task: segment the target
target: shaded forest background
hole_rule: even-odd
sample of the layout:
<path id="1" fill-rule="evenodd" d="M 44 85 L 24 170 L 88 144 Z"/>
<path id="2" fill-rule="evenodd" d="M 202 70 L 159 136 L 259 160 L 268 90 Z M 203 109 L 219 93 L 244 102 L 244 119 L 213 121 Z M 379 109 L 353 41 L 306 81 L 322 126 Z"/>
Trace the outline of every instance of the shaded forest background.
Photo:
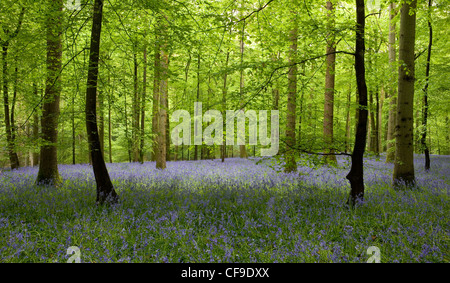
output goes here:
<path id="1" fill-rule="evenodd" d="M 355 38 L 355 8 L 352 1 L 335 1 L 331 19 L 326 1 L 110 1 L 103 2 L 103 19 L 97 95 L 97 109 L 100 140 L 106 162 L 133 162 L 154 160 L 155 117 L 160 114 L 159 97 L 154 85 L 159 85 L 157 62 L 160 58 L 162 42 L 167 53 L 167 119 L 175 110 L 184 109 L 193 114 L 194 102 L 203 102 L 204 109 L 225 109 L 280 110 L 281 154 L 286 152 L 285 142 L 289 142 L 288 96 L 295 87 L 295 147 L 311 152 L 333 151 L 350 153 L 353 147 L 358 106 L 353 55 Z M 41 137 L 41 121 L 47 76 L 48 19 L 55 19 L 49 8 L 49 3 L 57 3 L 62 7 L 65 1 L 8 1 L 1 1 L 0 15 L 2 52 L 2 97 L 4 105 L 0 123 L 0 168 L 11 167 L 7 135 L 12 142 L 12 150 L 17 154 L 19 167 L 38 165 L 40 148 L 44 143 Z M 431 154 L 450 155 L 449 102 L 450 98 L 448 21 L 449 2 L 435 0 L 429 9 L 427 1 L 418 1 L 416 19 L 414 122 L 414 153 L 424 153 L 421 140 L 424 129 L 424 89 L 427 84 L 428 102 L 427 144 Z M 61 60 L 60 85 L 60 114 L 57 121 L 57 164 L 90 163 L 85 121 L 85 99 L 92 21 L 93 1 L 82 1 L 80 10 L 64 9 L 60 15 Z M 392 99 L 396 96 L 398 65 L 389 61 L 389 26 L 395 23 L 396 39 L 393 46 L 398 53 L 399 9 L 398 4 L 391 13 L 388 1 L 380 1 L 380 7 L 367 5 L 365 34 L 366 48 L 365 58 L 369 105 L 367 151 L 376 155 L 389 151 L 388 125 Z M 167 140 L 166 160 L 220 158 L 220 146 L 174 146 Z M 332 140 L 324 134 L 324 125 L 327 115 L 327 59 L 331 46 L 335 51 L 335 82 L 332 92 Z M 259 156 L 260 146 L 227 146 L 227 157 Z M 430 75 L 426 75 L 429 34 L 428 20 L 434 25 Z M 295 27 L 296 51 L 292 49 L 293 23 Z M 168 123 L 165 133 L 169 133 L 177 123 Z M 292 62 L 297 67 L 294 75 Z"/>

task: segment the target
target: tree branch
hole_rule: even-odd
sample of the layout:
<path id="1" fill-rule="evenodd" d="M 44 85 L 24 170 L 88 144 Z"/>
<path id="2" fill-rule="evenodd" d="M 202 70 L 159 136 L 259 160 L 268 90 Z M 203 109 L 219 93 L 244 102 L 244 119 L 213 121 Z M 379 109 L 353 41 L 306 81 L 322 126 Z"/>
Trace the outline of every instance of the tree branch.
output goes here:
<path id="1" fill-rule="evenodd" d="M 419 54 L 415 55 L 415 59 L 413 60 L 417 60 L 421 55 L 427 51 L 427 49 L 423 49 L 425 50 L 422 50 Z"/>
<path id="2" fill-rule="evenodd" d="M 233 22 L 234 24 L 244 21 L 253 15 L 253 14 L 258 13 L 267 7 L 270 3 L 274 1 L 275 0 L 269 0 L 266 4 L 258 9 L 253 11 L 249 14 L 242 18 L 237 21 Z"/>
<path id="3" fill-rule="evenodd" d="M 344 152 L 334 153 L 323 153 L 313 152 L 302 149 L 299 147 L 289 145 L 285 140 L 281 140 L 286 146 L 293 150 L 304 153 L 309 154 L 323 156 L 347 156 L 351 157 L 352 155 L 352 154 Z M 332 150 L 334 150 L 333 148 Z"/>
<path id="4" fill-rule="evenodd" d="M 286 68 L 291 68 L 296 65 L 302 64 L 307 62 L 310 61 L 316 60 L 323 57 L 334 54 L 345 54 L 355 56 L 355 53 L 348 52 L 344 51 L 336 51 L 334 52 L 329 53 L 322 55 L 320 55 L 302 60 L 303 61 L 296 62 L 292 64 L 280 66 L 274 69 L 271 73 L 268 80 L 260 88 L 246 103 L 240 106 L 240 110 L 244 110 L 244 109 L 248 104 L 251 101 L 269 85 L 275 73 L 281 69 Z"/>

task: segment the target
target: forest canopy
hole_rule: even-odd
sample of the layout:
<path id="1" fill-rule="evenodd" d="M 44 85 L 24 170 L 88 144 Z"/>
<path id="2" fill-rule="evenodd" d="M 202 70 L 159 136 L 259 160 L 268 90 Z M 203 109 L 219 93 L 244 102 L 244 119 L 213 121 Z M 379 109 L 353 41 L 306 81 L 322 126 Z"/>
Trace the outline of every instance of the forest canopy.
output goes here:
<path id="1" fill-rule="evenodd" d="M 356 119 L 355 112 L 358 107 L 354 65 L 355 9 L 353 1 L 334 1 L 332 22 L 325 1 L 142 1 L 123 1 L 103 0 L 103 22 L 100 47 L 97 98 L 97 118 L 102 149 L 106 162 L 125 162 L 152 159 L 156 134 L 151 127 L 154 113 L 155 55 L 163 39 L 167 53 L 167 109 L 168 121 L 175 110 L 184 109 L 194 115 L 194 102 L 202 102 L 205 109 L 225 109 L 280 110 L 280 154 L 286 151 L 288 120 L 288 99 L 290 87 L 289 71 L 296 66 L 295 147 L 310 152 L 325 152 L 324 143 L 337 152 L 352 152 Z M 47 22 L 53 18 L 48 4 L 56 1 L 15 1 L 3 0 L 0 11 L 0 36 L 4 51 L 2 59 L 2 95 L 8 117 L 1 110 L 0 164 L 4 169 L 10 166 L 9 149 L 17 154 L 19 166 L 37 165 L 40 148 L 46 141 L 40 137 L 40 120 L 42 116 L 47 76 Z M 414 123 L 414 152 L 424 152 L 420 142 L 423 131 L 423 90 L 428 77 L 428 105 L 427 143 L 431 154 L 450 154 L 449 105 L 448 21 L 449 11 L 448 1 L 435 0 L 429 8 L 427 1 L 418 1 L 416 12 Z M 61 69 L 56 76 L 60 82 L 60 113 L 57 123 L 57 164 L 90 163 L 85 122 L 85 96 L 94 1 L 59 1 L 64 8 L 60 15 Z M 365 57 L 367 86 L 369 98 L 368 151 L 377 154 L 387 151 L 390 101 L 397 84 L 397 64 L 389 63 L 390 2 L 386 1 L 370 1 L 366 4 Z M 333 88 L 333 139 L 328 142 L 323 133 L 324 120 L 328 119 L 324 113 L 327 65 L 327 48 L 332 34 L 335 56 L 335 84 Z M 220 156 L 219 147 L 174 146 L 169 140 L 166 159 L 192 159 Z M 429 41 L 428 20 L 434 27 L 430 74 L 426 77 L 427 49 Z M 397 28 L 395 47 L 398 53 L 400 6 L 396 5 L 392 22 Z M 291 34 L 293 19 L 296 25 L 296 51 L 291 55 Z M 259 146 L 247 146 L 248 155 L 260 155 Z M 237 156 L 243 149 L 228 147 L 227 154 Z M 178 124 L 169 122 L 168 133 Z"/>

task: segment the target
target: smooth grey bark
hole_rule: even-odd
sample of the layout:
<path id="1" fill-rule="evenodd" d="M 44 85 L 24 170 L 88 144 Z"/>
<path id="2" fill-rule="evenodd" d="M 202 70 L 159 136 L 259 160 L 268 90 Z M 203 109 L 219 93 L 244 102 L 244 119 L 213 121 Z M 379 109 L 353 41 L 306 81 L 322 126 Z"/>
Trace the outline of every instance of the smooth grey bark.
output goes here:
<path id="1" fill-rule="evenodd" d="M 394 134 L 395 130 L 397 95 L 397 89 L 392 86 L 394 79 L 395 78 L 391 78 L 390 85 L 386 93 L 386 97 L 389 101 L 389 112 L 386 143 L 386 163 L 390 163 L 394 161 L 395 155 L 395 138 Z M 393 21 L 396 14 L 395 8 L 397 4 L 391 3 L 389 7 L 390 14 L 389 37 L 389 69 L 393 70 L 396 63 L 396 50 L 395 46 L 396 40 L 396 26 Z"/>
<path id="2" fill-rule="evenodd" d="M 415 185 L 414 162 L 414 134 L 413 130 L 414 126 L 413 112 L 414 96 L 415 70 L 415 52 L 414 54 L 415 40 L 416 10 L 417 0 L 414 0 L 410 3 L 404 2 L 401 9 L 400 31 L 399 50 L 399 59 L 400 63 L 399 72 L 398 90 L 397 113 L 395 137 L 396 137 L 395 148 L 396 151 L 393 174 L 393 182 L 394 186 L 402 185 L 411 186 Z M 414 14 L 409 13 L 414 11 Z"/>
<path id="3" fill-rule="evenodd" d="M 41 146 L 40 155 L 39 169 L 36 182 L 40 184 L 58 185 L 61 181 L 59 176 L 57 154 L 57 136 L 58 120 L 60 112 L 60 96 L 62 87 L 60 74 L 62 67 L 62 34 L 63 0 L 49 0 L 49 12 L 46 24 L 47 26 L 47 76 L 41 122 L 42 139 L 44 144 Z"/>

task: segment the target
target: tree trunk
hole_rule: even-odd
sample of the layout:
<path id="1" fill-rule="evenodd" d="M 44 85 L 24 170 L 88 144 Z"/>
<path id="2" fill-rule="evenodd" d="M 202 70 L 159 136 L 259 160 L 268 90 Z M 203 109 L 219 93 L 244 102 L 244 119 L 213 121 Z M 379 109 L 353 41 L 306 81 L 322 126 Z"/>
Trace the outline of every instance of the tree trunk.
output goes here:
<path id="1" fill-rule="evenodd" d="M 395 127 L 396 115 L 397 97 L 397 93 L 396 89 L 393 85 L 394 78 L 392 77 L 387 93 L 386 97 L 389 101 L 389 109 L 388 126 L 386 144 L 386 163 L 390 163 L 394 161 L 395 155 Z M 389 7 L 390 13 L 389 51 L 389 70 L 394 70 L 396 59 L 396 51 L 395 47 L 396 35 L 396 29 L 394 21 L 394 17 L 396 16 L 395 7 L 395 3 L 391 3 Z"/>
<path id="2" fill-rule="evenodd" d="M 350 145 L 351 129 L 350 124 L 351 126 L 351 117 L 350 113 L 352 86 L 350 82 L 349 91 L 347 95 L 346 115 L 346 125 L 345 144 L 345 151 L 346 153 L 350 151 Z M 351 71 L 351 75 L 350 78 L 352 76 L 352 72 Z"/>
<path id="3" fill-rule="evenodd" d="M 11 108 L 11 140 L 15 148 L 17 142 L 16 138 L 17 128 L 15 122 L 15 111 L 17 99 L 17 84 L 18 74 L 17 59 L 16 61 L 16 65 L 14 73 L 14 77 L 13 94 L 13 98 Z M 14 148 L 14 152 L 17 156 L 17 153 L 15 149 Z M 20 162 L 17 164 L 20 165 Z M 17 158 L 19 161 L 18 156 Z"/>
<path id="4" fill-rule="evenodd" d="M 414 185 L 415 181 L 414 170 L 414 145 L 413 140 L 414 136 L 413 129 L 413 113 L 414 93 L 415 71 L 415 55 L 414 51 L 415 43 L 416 9 L 417 0 L 413 0 L 410 4 L 404 3 L 401 10 L 399 60 L 402 64 L 399 68 L 398 97 L 397 106 L 396 133 L 396 140 L 395 147 L 396 151 L 393 175 L 393 183 L 395 186 L 403 184 L 410 186 Z M 410 12 L 414 12 L 411 16 Z"/>
<path id="5" fill-rule="evenodd" d="M 379 156 L 380 152 L 379 148 L 379 138 L 380 118 L 379 120 L 380 114 L 380 104 L 379 91 L 377 87 L 375 94 L 375 108 L 374 127 L 374 151 L 375 155 Z"/>
<path id="6" fill-rule="evenodd" d="M 104 115 L 103 111 L 104 103 L 104 97 L 102 92 L 99 92 L 98 97 L 98 108 L 99 116 L 98 114 L 99 133 L 100 145 L 101 151 L 104 157 L 104 134 L 105 130 L 104 121 Z"/>
<path id="7" fill-rule="evenodd" d="M 197 61 L 197 101 L 195 102 L 200 102 L 200 66 L 201 62 L 200 51 L 198 52 Z M 194 160 L 198 160 L 198 146 L 199 145 L 195 144 L 194 149 Z M 195 123 L 194 127 L 199 127 L 198 126 L 197 123 Z M 195 113 L 196 116 L 202 114 L 200 113 Z M 197 133 L 198 129 L 196 128 L 194 132 Z"/>
<path id="8" fill-rule="evenodd" d="M 132 160 L 132 141 L 129 136 L 128 114 L 127 108 L 128 109 L 127 97 L 127 93 L 125 91 L 124 95 L 125 105 L 124 105 L 125 131 L 125 137 L 127 142 L 128 160 L 131 164 Z"/>
<path id="9" fill-rule="evenodd" d="M 143 64 L 143 87 L 141 101 L 141 116 L 140 135 L 140 139 L 139 160 L 142 165 L 144 162 L 144 157 L 145 135 L 145 118 L 146 102 L 147 80 L 147 51 L 146 47 L 144 47 L 143 56 L 144 61 Z"/>
<path id="10" fill-rule="evenodd" d="M 327 43 L 326 54 L 328 54 L 326 58 L 326 73 L 325 92 L 324 115 L 323 128 L 324 142 L 326 147 L 325 152 L 328 153 L 334 153 L 333 146 L 334 103 L 335 81 L 335 71 L 336 53 L 335 55 L 336 47 L 335 38 L 333 30 L 334 28 L 334 9 L 332 1 L 327 1 L 327 8 L 328 28 L 330 32 L 327 37 Z M 326 155 L 324 158 L 325 162 L 331 165 L 337 164 L 337 160 L 335 155 Z"/>
<path id="11" fill-rule="evenodd" d="M 222 103 L 222 114 L 224 118 L 226 116 L 227 100 L 227 83 L 228 71 L 225 71 L 223 79 Z M 224 162 L 226 157 L 226 134 L 227 133 L 223 134 L 223 142 L 221 148 L 221 161 Z M 227 51 L 225 66 L 225 69 L 228 68 L 230 53 L 231 52 Z M 227 128 L 226 127 L 226 119 L 223 119 L 223 129 Z"/>
<path id="12" fill-rule="evenodd" d="M 378 104 L 377 105 L 377 111 L 378 115 L 377 119 L 377 123 L 378 133 L 377 131 L 378 138 L 377 142 L 378 146 L 378 153 L 384 152 L 383 141 L 383 111 L 384 107 L 385 91 L 384 86 L 381 87 L 380 96 L 380 100 Z"/>
<path id="13" fill-rule="evenodd" d="M 208 110 L 210 109 L 210 105 L 209 103 L 211 99 L 213 99 L 211 84 L 211 74 L 209 74 L 208 77 L 208 89 L 206 101 L 206 109 Z M 214 150 L 215 146 L 214 144 L 211 146 L 205 144 L 204 149 L 205 147 L 205 153 L 206 159 L 211 159 L 212 153 Z M 210 125 L 211 124 L 208 124 L 204 126 L 206 127 Z M 216 132 L 215 134 L 217 134 Z"/>
<path id="14" fill-rule="evenodd" d="M 5 125 L 7 144 L 8 155 L 9 155 L 11 169 L 17 169 L 20 165 L 19 159 L 17 153 L 15 149 L 15 141 L 13 133 L 14 129 L 11 128 L 11 119 L 9 111 L 9 104 L 8 97 L 9 99 L 8 82 L 8 67 L 7 58 L 9 45 L 10 41 L 16 37 L 20 31 L 25 11 L 25 8 L 22 7 L 21 11 L 19 15 L 18 23 L 14 32 L 10 33 L 9 30 L 1 26 L 2 30 L 3 38 L 0 38 L 0 45 L 2 48 L 3 72 L 3 90 Z"/>
<path id="15" fill-rule="evenodd" d="M 192 58 L 190 53 L 189 55 L 189 58 L 185 68 L 185 82 L 183 96 L 183 100 L 186 101 L 187 99 L 187 90 L 189 74 L 189 70 Z M 185 145 L 182 145 L 181 148 L 181 152 L 182 156 L 181 159 L 184 160 L 184 149 Z M 189 145 L 187 145 L 188 148 L 191 146 Z M 189 149 L 188 149 L 188 153 L 189 153 Z M 189 155 L 188 158 L 189 160 Z"/>
<path id="16" fill-rule="evenodd" d="M 288 90 L 287 113 L 286 143 L 286 154 L 285 156 L 286 162 L 284 170 L 286 172 L 297 172 L 297 167 L 295 157 L 295 152 L 293 148 L 296 144 L 296 136 L 295 132 L 296 126 L 296 107 L 297 85 L 297 67 L 296 63 L 298 32 L 297 11 L 295 6 L 291 11 L 292 21 L 292 28 L 290 31 L 290 41 L 291 43 L 289 55 L 289 61 L 290 67 L 288 75 Z M 296 6 L 297 1 L 293 0 L 293 4 Z"/>
<path id="17" fill-rule="evenodd" d="M 165 150 L 166 157 L 166 161 L 170 161 L 170 146 L 171 142 L 170 135 L 170 124 L 169 107 L 168 90 L 167 88 L 165 96 L 166 116 L 165 130 L 166 134 L 165 136 L 166 140 L 166 152 Z M 166 86 L 167 84 L 168 76 L 166 79 Z M 167 62 L 166 65 L 168 65 L 168 60 L 167 58 Z M 167 56 L 168 57 L 168 53 Z"/>
<path id="18" fill-rule="evenodd" d="M 243 106 L 244 102 L 244 89 L 245 85 L 244 78 L 244 70 L 243 66 L 244 56 L 245 42 L 244 44 L 245 30 L 245 26 L 246 24 L 244 19 L 241 35 L 240 42 L 240 62 L 241 66 L 240 75 L 240 93 L 241 107 L 240 111 L 244 112 Z M 240 145 L 240 158 L 244 158 L 244 159 L 248 158 L 247 150 L 246 149 L 246 145 L 244 144 L 245 145 Z M 245 135 L 243 138 L 245 144 Z"/>
<path id="19" fill-rule="evenodd" d="M 139 140 L 140 142 L 139 134 L 140 130 L 139 121 L 139 113 L 140 109 L 139 104 L 138 81 L 138 66 L 136 50 L 135 50 L 133 56 L 134 70 L 134 80 L 133 103 L 132 126 L 132 162 L 139 162 Z M 137 49 L 137 47 L 135 44 L 135 49 Z"/>
<path id="20" fill-rule="evenodd" d="M 448 127 L 447 126 L 445 141 L 446 139 L 445 155 L 450 155 L 450 128 Z M 449 125 L 450 121 L 448 114 L 449 115 L 447 112 L 447 116 L 445 118 L 445 124 L 448 125 Z M 429 142 L 429 149 L 431 153 L 431 142 Z"/>
<path id="21" fill-rule="evenodd" d="M 75 165 L 76 163 L 76 140 L 75 121 L 75 97 L 78 93 L 78 81 L 77 84 L 77 92 L 73 95 L 72 96 L 72 115 L 71 119 L 72 125 L 72 164 Z"/>
<path id="22" fill-rule="evenodd" d="M 374 101 L 374 94 L 375 92 L 376 99 L 377 100 L 378 100 L 378 96 L 376 93 L 378 91 L 370 91 L 369 99 L 370 109 L 370 119 L 369 124 L 370 122 L 369 141 L 369 151 L 375 154 L 378 154 L 378 141 L 377 143 L 378 137 L 378 131 L 376 118 L 378 114 L 378 110 L 376 106 L 374 104 L 378 105 L 378 101 Z"/>
<path id="23" fill-rule="evenodd" d="M 162 37 L 160 52 L 160 60 L 159 64 L 160 74 L 159 72 L 160 77 L 159 94 L 160 98 L 159 117 L 158 142 L 158 153 L 156 163 L 156 169 L 166 169 L 166 159 L 167 155 L 166 146 L 168 146 L 166 143 L 166 123 L 168 123 L 167 118 L 168 104 L 167 106 L 168 96 L 168 53 L 167 51 L 168 45 L 166 37 L 166 24 L 160 19 L 160 29 Z"/>
<path id="24" fill-rule="evenodd" d="M 152 154 L 152 161 L 156 161 L 156 157 L 158 152 L 158 135 L 159 121 L 158 117 L 159 109 L 160 93 L 159 95 L 160 89 L 160 60 L 161 62 L 160 55 L 161 57 L 160 50 L 160 45 L 159 40 L 160 36 L 158 36 L 158 26 L 155 26 L 156 35 L 154 55 L 154 75 L 153 96 L 153 100 L 152 123 L 152 134 L 154 135 L 152 149 L 153 153 Z"/>
<path id="25" fill-rule="evenodd" d="M 352 162 L 351 169 L 346 177 L 349 181 L 351 186 L 351 191 L 347 203 L 350 207 L 354 207 L 358 200 L 364 200 L 364 198 L 363 159 L 366 145 L 367 133 L 367 120 L 368 116 L 367 105 L 367 88 L 365 76 L 365 65 L 364 61 L 365 51 L 365 9 L 364 0 L 356 0 L 356 12 L 357 16 L 356 33 L 355 62 L 356 79 L 359 96 L 359 106 L 357 127 L 355 137 L 355 144 L 351 158 Z"/>
<path id="26" fill-rule="evenodd" d="M 112 154 L 112 130 L 111 113 L 112 95 L 111 96 L 112 91 L 110 90 L 108 93 L 108 132 L 109 150 L 109 162 L 112 163 L 113 163 Z M 108 73 L 108 85 L 110 85 L 110 76 Z"/>
<path id="27" fill-rule="evenodd" d="M 109 176 L 101 149 L 97 124 L 96 103 L 99 63 L 100 44 L 102 21 L 103 0 L 95 0 L 94 4 L 93 21 L 91 36 L 89 63 L 86 96 L 86 124 L 89 147 L 89 150 L 91 154 L 93 169 L 97 187 L 97 204 L 112 203 L 116 203 L 118 200 L 118 196 L 115 191 Z"/>
<path id="28" fill-rule="evenodd" d="M 301 93 L 299 106 L 298 125 L 298 133 L 297 144 L 298 148 L 301 148 L 302 144 L 302 132 L 303 118 L 304 106 L 303 108 L 304 102 L 304 88 L 305 86 L 303 82 L 301 89 Z M 303 74 L 303 76 L 306 72 L 305 64 L 302 64 Z M 298 151 L 299 157 L 301 157 L 302 153 L 301 151 Z"/>
<path id="29" fill-rule="evenodd" d="M 34 141 L 37 141 L 39 138 L 39 122 L 40 124 L 39 117 L 37 111 L 34 111 L 33 117 L 32 136 Z M 38 165 L 39 163 L 39 152 L 35 149 L 33 150 L 32 159 L 32 165 L 33 167 Z M 38 89 L 36 84 L 34 84 L 34 95 L 37 100 L 38 98 Z"/>
<path id="30" fill-rule="evenodd" d="M 421 139 L 421 145 L 425 155 L 425 169 L 427 172 L 430 168 L 430 153 L 426 142 L 427 132 L 428 110 L 429 105 L 428 104 L 428 88 L 429 84 L 430 66 L 432 46 L 433 35 L 432 34 L 432 25 L 430 19 L 431 15 L 429 15 L 428 23 L 429 33 L 429 38 L 428 51 L 426 69 L 426 82 L 423 90 L 424 92 L 423 120 L 422 124 L 423 126 L 423 131 Z M 431 13 L 432 0 L 429 0 L 428 7 L 429 13 Z"/>
<path id="31" fill-rule="evenodd" d="M 279 110 L 279 109 L 280 91 L 278 86 L 278 82 L 276 81 L 275 80 L 274 85 L 272 90 L 273 102 L 273 110 Z M 279 51 L 277 55 L 273 55 L 273 61 L 277 61 L 279 59 L 280 53 Z"/>
<path id="32" fill-rule="evenodd" d="M 28 149 L 25 155 L 24 153 L 25 164 L 24 162 L 25 167 L 27 167 L 31 166 L 32 162 L 32 152 L 29 150 Z M 26 126 L 26 136 L 29 137 L 31 136 L 31 121 L 27 122 L 25 128 Z"/>
<path id="33" fill-rule="evenodd" d="M 57 185 L 61 182 L 58 171 L 57 150 L 57 132 L 59 113 L 60 94 L 62 89 L 60 73 L 62 68 L 62 23 L 63 11 L 62 13 L 63 4 L 63 0 L 51 0 L 49 15 L 47 21 L 47 77 L 42 118 L 41 117 L 42 138 L 44 143 L 41 147 L 39 170 L 36 183 L 43 183 L 51 185 Z"/>
<path id="34" fill-rule="evenodd" d="M 4 118 L 6 133 L 7 145 L 10 162 L 11 169 L 16 169 L 20 167 L 19 160 L 17 154 L 15 150 L 15 142 L 13 139 L 13 131 L 11 127 L 11 119 L 10 115 L 9 106 L 8 73 L 7 54 L 8 56 L 8 43 L 3 43 L 2 49 L 3 69 L 3 88 L 4 110 Z"/>

